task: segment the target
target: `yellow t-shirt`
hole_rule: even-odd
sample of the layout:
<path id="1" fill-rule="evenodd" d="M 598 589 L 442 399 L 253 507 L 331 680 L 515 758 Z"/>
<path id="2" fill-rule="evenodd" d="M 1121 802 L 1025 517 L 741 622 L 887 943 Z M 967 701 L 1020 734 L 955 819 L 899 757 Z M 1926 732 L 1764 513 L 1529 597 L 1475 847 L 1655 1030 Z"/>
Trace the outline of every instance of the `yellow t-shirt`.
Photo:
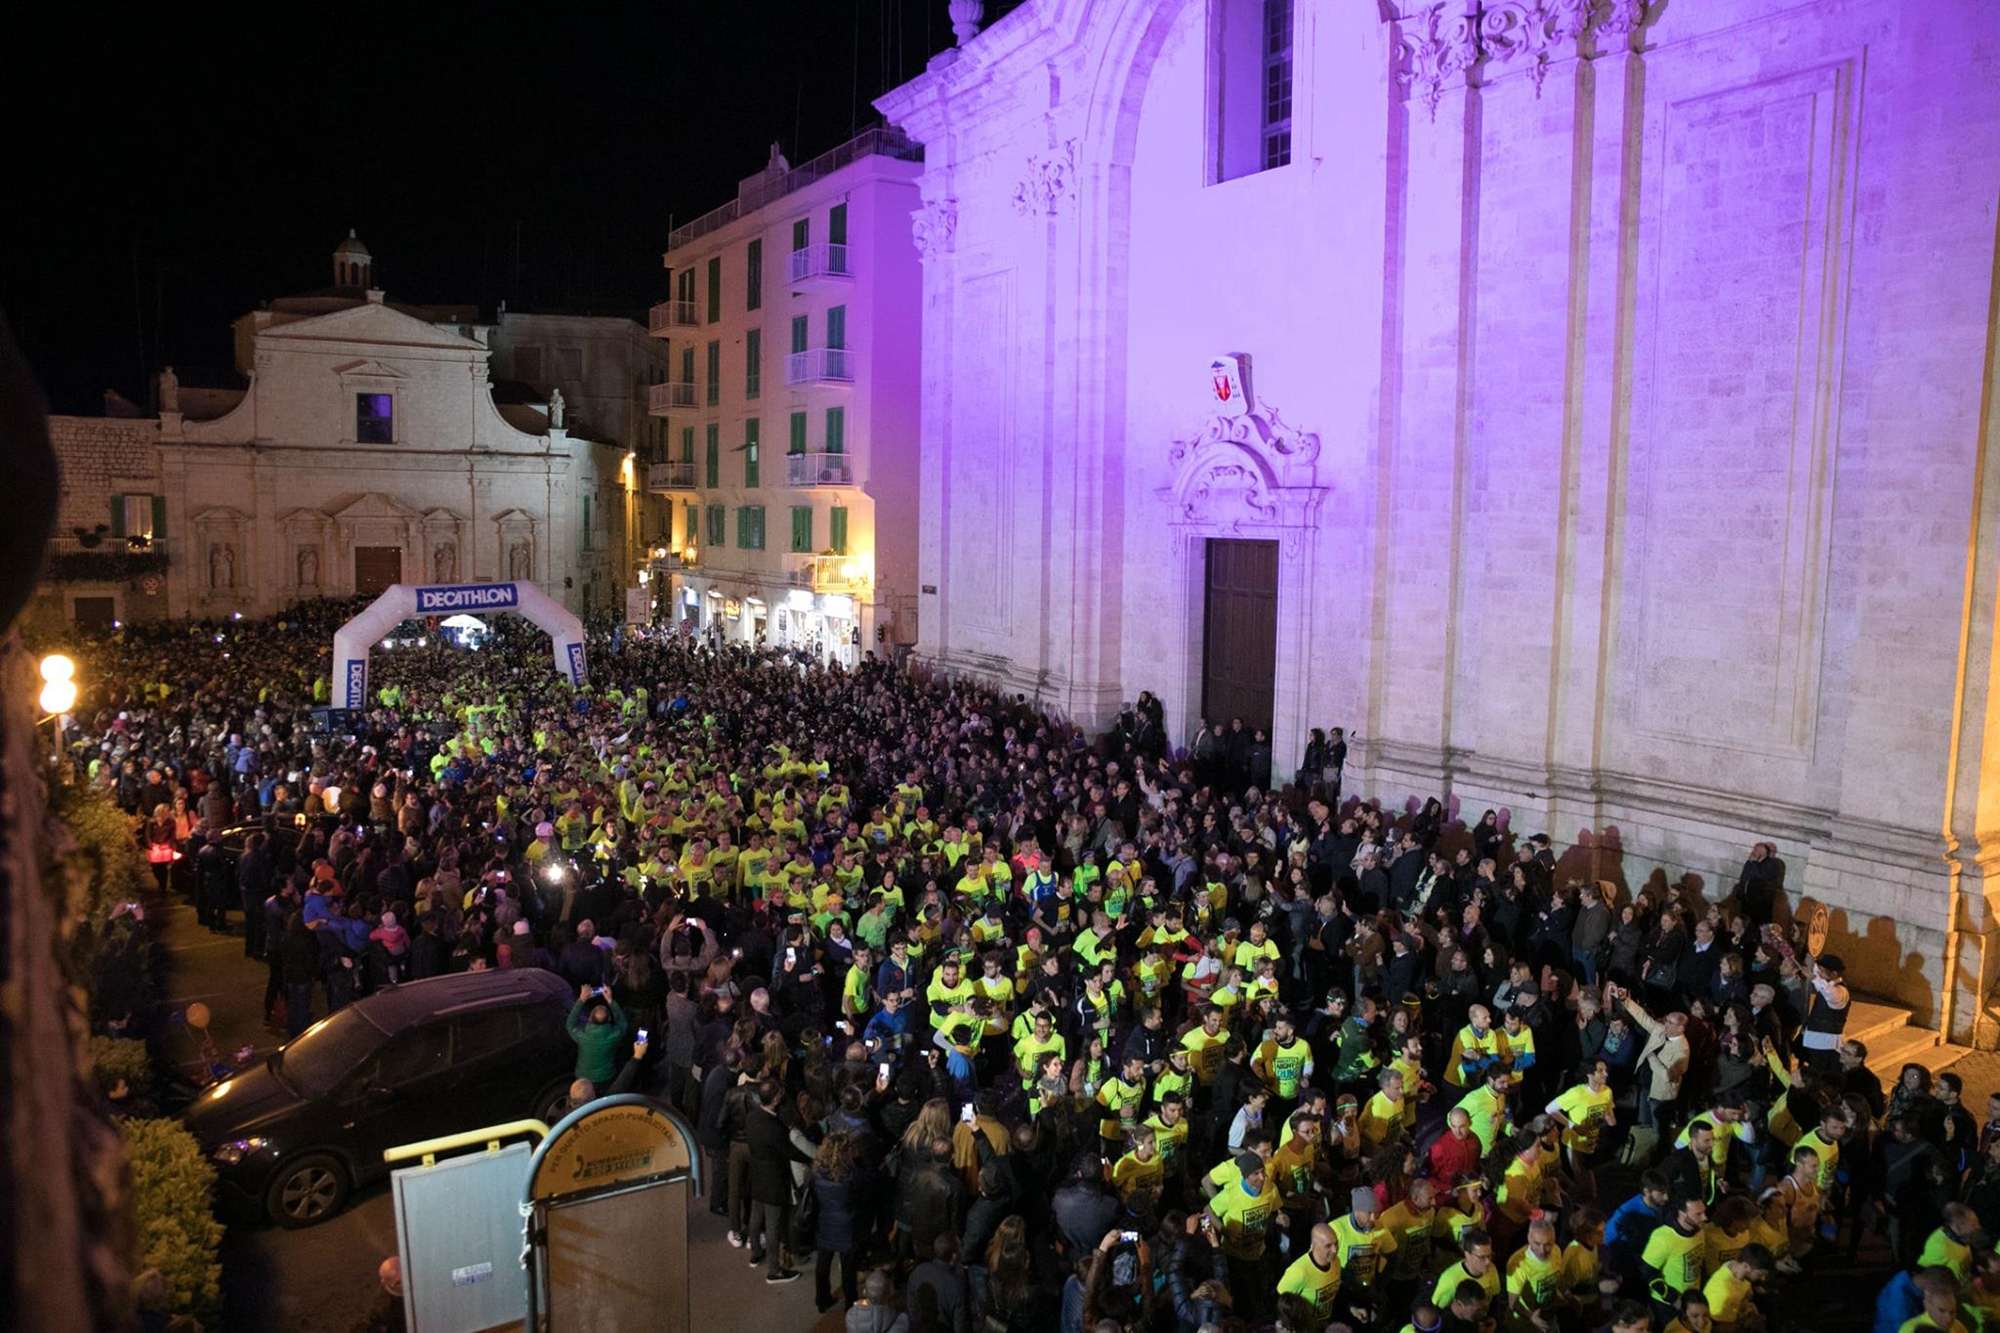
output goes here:
<path id="1" fill-rule="evenodd" d="M 1112 1182 L 1121 1199 L 1129 1204 L 1136 1193 L 1146 1189 L 1158 1189 L 1162 1181 L 1164 1165 L 1163 1159 L 1156 1151 L 1150 1160 L 1141 1161 L 1135 1152 L 1127 1152 L 1118 1159 L 1112 1169 Z"/>
<path id="2" fill-rule="evenodd" d="M 1371 1286 L 1385 1262 L 1395 1251 L 1398 1244 L 1396 1236 L 1382 1227 L 1379 1214 L 1375 1228 L 1362 1230 L 1354 1223 L 1351 1214 L 1335 1219 L 1331 1225 L 1338 1247 L 1338 1266 L 1352 1277 L 1357 1286 L 1365 1289 Z"/>
<path id="3" fill-rule="evenodd" d="M 1509 1296 L 1529 1310 L 1539 1310 L 1554 1303 L 1564 1292 L 1563 1274 L 1564 1266 L 1562 1253 L 1552 1247 L 1547 1260 L 1537 1258 L 1529 1247 L 1525 1246 L 1509 1259 L 1505 1286 Z"/>
<path id="4" fill-rule="evenodd" d="M 1709 1306 L 1712 1319 L 1719 1323 L 1734 1323 L 1740 1320 L 1750 1308 L 1753 1295 L 1753 1285 L 1747 1280 L 1738 1278 L 1726 1268 L 1721 1268 L 1710 1275 L 1703 1288 L 1703 1294 Z"/>
<path id="5" fill-rule="evenodd" d="M 1663 1285 L 1672 1295 L 1661 1298 L 1670 1305 L 1683 1292 L 1700 1287 L 1706 1247 L 1703 1235 L 1699 1232 L 1692 1236 L 1684 1235 L 1669 1223 L 1655 1227 L 1644 1248 L 1641 1260 L 1647 1267 L 1659 1271 L 1660 1277 L 1651 1283 L 1657 1295 Z"/>
<path id="6" fill-rule="evenodd" d="M 1341 1282 L 1341 1264 L 1337 1257 L 1328 1268 L 1322 1269 L 1316 1264 L 1309 1251 L 1299 1255 L 1286 1269 L 1277 1286 L 1278 1293 L 1296 1295 L 1310 1302 L 1316 1315 L 1322 1318 L 1331 1318 L 1334 1313 Z"/>
<path id="7" fill-rule="evenodd" d="M 1222 1249 L 1227 1256 L 1241 1260 L 1260 1260 L 1264 1252 L 1269 1221 L 1280 1207 L 1277 1189 L 1267 1184 L 1255 1195 L 1247 1193 L 1240 1177 L 1210 1200 L 1209 1207 L 1220 1225 Z"/>
<path id="8" fill-rule="evenodd" d="M 1439 1277 L 1433 1288 L 1431 1302 L 1441 1310 L 1446 1310 L 1460 1285 L 1468 1281 L 1475 1281 L 1486 1291 L 1489 1302 L 1500 1295 L 1504 1281 L 1497 1265 L 1489 1265 L 1486 1271 L 1476 1277 L 1468 1272 L 1461 1261 L 1448 1267 Z"/>
<path id="9" fill-rule="evenodd" d="M 1224 1046 L 1229 1038 L 1226 1029 L 1211 1037 L 1203 1027 L 1196 1027 L 1182 1036 L 1180 1044 L 1190 1052 L 1190 1062 L 1200 1084 L 1205 1087 L 1212 1083 L 1222 1063 Z"/>
<path id="10" fill-rule="evenodd" d="M 1571 1122 L 1571 1127 L 1563 1132 L 1563 1143 L 1573 1151 L 1586 1154 L 1596 1150 L 1601 1127 L 1613 1102 L 1613 1093 L 1609 1086 L 1599 1093 L 1593 1093 L 1587 1082 L 1571 1088 L 1555 1100 L 1554 1107 Z"/>

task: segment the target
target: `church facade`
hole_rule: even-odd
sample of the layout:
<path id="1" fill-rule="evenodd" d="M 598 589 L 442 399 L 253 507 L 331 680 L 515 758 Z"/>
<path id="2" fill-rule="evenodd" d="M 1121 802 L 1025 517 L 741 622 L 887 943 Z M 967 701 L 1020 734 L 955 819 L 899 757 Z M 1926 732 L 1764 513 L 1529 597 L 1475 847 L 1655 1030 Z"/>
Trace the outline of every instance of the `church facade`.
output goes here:
<path id="1" fill-rule="evenodd" d="M 372 257 L 351 236 L 335 253 L 333 287 L 272 302 L 237 321 L 234 342 L 247 389 L 188 388 L 163 371 L 152 416 L 56 417 L 50 427 L 63 469 L 62 509 L 44 595 L 45 613 L 98 621 L 270 614 L 307 599 L 372 594 L 391 584 L 528 579 L 577 612 L 625 612 L 625 589 L 637 586 L 649 523 L 632 456 L 651 424 L 620 397 L 639 401 L 664 359 L 633 320 L 554 316 L 532 329 L 517 315 L 486 324 L 472 308 L 391 303 L 373 282 Z M 609 383 L 587 402 L 587 420 L 571 421 L 558 372 L 502 385 L 491 374 L 497 345 L 503 367 L 521 374 L 527 345 L 578 346 L 570 389 Z M 615 352 L 633 361 L 597 371 Z M 614 438 L 629 427 L 633 445 Z"/>
<path id="2" fill-rule="evenodd" d="M 926 150 L 915 231 L 924 260 L 920 654 L 1101 726 L 1144 688 L 1162 696 L 1177 745 L 1207 719 L 1269 727 L 1278 774 L 1289 777 L 1313 725 L 1348 728 L 1348 789 L 1396 803 L 1441 793 L 1467 822 L 1496 807 L 1521 834 L 1547 830 L 1577 875 L 1727 893 L 1752 842 L 1776 843 L 1790 900 L 1822 903 L 1851 977 L 1962 1037 L 1982 1028 L 2000 960 L 1985 867 L 2000 859 L 2000 729 L 1991 706 L 2000 477 L 1990 477 L 2000 106 L 1984 75 L 2000 57 L 2000 25 L 1978 0 L 1678 0 L 1028 0 L 985 30 L 957 4 L 959 45 L 876 105 Z"/>

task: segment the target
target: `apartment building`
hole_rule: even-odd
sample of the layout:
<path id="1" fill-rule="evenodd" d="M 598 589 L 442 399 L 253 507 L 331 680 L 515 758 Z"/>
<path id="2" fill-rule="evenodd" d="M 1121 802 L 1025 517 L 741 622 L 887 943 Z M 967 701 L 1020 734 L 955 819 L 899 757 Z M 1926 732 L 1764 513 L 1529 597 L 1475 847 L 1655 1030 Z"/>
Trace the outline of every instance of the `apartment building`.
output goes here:
<path id="1" fill-rule="evenodd" d="M 920 307 L 921 275 L 911 229 L 922 150 L 894 132 L 877 128 L 795 169 L 774 147 L 766 168 L 740 182 L 736 199 L 672 231 L 665 257 L 670 297 L 650 310 L 649 332 L 668 341 L 667 377 L 649 390 L 649 411 L 666 422 L 664 445 L 652 451 L 644 470 L 646 489 L 669 500 L 674 515 L 654 553 L 656 586 L 667 590 L 661 616 L 732 641 L 793 647 L 847 663 L 916 639 Z"/>

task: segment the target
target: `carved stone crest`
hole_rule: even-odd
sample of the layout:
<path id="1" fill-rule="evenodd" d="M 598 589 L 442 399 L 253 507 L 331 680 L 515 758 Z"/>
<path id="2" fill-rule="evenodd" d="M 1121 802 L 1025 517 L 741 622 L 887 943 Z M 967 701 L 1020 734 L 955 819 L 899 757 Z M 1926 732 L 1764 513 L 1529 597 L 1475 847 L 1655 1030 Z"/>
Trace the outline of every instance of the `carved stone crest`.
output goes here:
<path id="1" fill-rule="evenodd" d="M 1014 188 L 1012 199 L 1015 210 L 1023 216 L 1052 215 L 1074 194 L 1078 152 L 1078 141 L 1071 137 L 1047 152 L 1030 156 L 1026 173 Z"/>
<path id="2" fill-rule="evenodd" d="M 957 219 L 957 208 L 954 199 L 928 201 L 924 206 L 911 212 L 912 237 L 921 261 L 927 263 L 944 254 L 950 253 L 954 247 Z"/>

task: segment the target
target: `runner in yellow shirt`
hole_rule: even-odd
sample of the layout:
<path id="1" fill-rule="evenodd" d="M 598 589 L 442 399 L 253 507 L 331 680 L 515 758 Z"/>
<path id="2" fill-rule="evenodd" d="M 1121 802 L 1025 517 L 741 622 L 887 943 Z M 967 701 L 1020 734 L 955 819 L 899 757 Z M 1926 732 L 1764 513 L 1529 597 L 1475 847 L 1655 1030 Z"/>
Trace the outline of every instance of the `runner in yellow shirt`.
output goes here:
<path id="1" fill-rule="evenodd" d="M 1563 1284 L 1563 1257 L 1558 1247 L 1554 1224 L 1543 1217 L 1529 1223 L 1526 1245 L 1509 1259 L 1505 1282 L 1510 1314 L 1521 1322 L 1532 1322 L 1536 1315 L 1552 1311 L 1566 1302 L 1567 1294 Z"/>
<path id="2" fill-rule="evenodd" d="M 1703 1287 L 1711 1318 L 1718 1333 L 1727 1333 L 1754 1315 L 1754 1281 L 1769 1272 L 1773 1264 L 1772 1256 L 1764 1246 L 1753 1243 L 1737 1253 L 1727 1262 L 1712 1272 Z"/>
<path id="3" fill-rule="evenodd" d="M 1591 1065 L 1584 1082 L 1568 1089 L 1544 1108 L 1562 1127 L 1565 1160 L 1572 1172 L 1580 1175 L 1591 1168 L 1598 1148 L 1601 1127 L 1616 1125 L 1613 1093 L 1609 1086 L 1610 1071 L 1606 1061 L 1598 1060 Z"/>
<path id="4" fill-rule="evenodd" d="M 1277 1285 L 1278 1295 L 1294 1295 L 1308 1302 L 1317 1318 L 1323 1321 L 1332 1319 L 1336 1312 L 1342 1276 L 1335 1233 L 1330 1226 L 1320 1223 L 1312 1226 L 1308 1250 L 1301 1254 L 1286 1268 Z"/>

